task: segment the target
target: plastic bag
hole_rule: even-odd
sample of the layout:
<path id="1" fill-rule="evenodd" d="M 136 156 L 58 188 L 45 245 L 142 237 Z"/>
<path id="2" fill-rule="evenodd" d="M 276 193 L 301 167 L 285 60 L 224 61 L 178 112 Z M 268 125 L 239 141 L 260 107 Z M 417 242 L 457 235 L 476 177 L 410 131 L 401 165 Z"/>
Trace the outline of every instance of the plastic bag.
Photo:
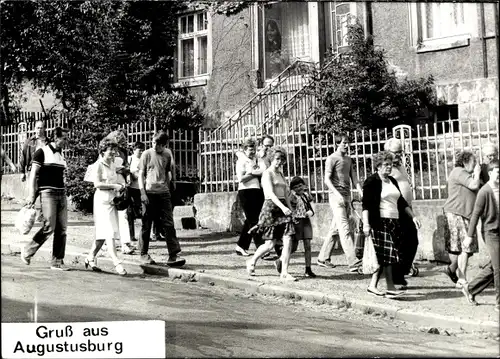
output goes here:
<path id="1" fill-rule="evenodd" d="M 20 232 L 21 234 L 25 235 L 29 233 L 33 226 L 35 222 L 36 216 L 36 209 L 32 206 L 23 206 L 16 217 L 15 226 Z"/>
<path id="2" fill-rule="evenodd" d="M 370 236 L 365 237 L 365 240 L 363 253 L 362 268 L 364 274 L 372 274 L 376 272 L 379 268 L 379 264 L 377 259 L 376 252 L 374 247 L 372 234 L 368 235 Z"/>

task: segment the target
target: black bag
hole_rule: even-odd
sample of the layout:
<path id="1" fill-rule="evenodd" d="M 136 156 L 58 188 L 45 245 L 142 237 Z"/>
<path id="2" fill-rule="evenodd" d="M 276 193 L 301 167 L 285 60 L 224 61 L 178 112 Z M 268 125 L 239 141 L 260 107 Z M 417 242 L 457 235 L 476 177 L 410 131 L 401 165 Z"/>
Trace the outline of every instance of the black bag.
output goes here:
<path id="1" fill-rule="evenodd" d="M 125 188 L 121 190 L 117 196 L 113 198 L 113 203 L 114 205 L 119 211 L 127 209 L 131 204 L 131 199 L 130 199 L 128 187 L 125 187 Z"/>
<path id="2" fill-rule="evenodd" d="M 360 221 L 359 219 L 357 228 L 355 230 L 355 254 L 358 259 L 362 259 L 363 257 L 364 248 L 365 240 L 365 235 L 363 231 L 363 224 L 361 220 Z"/>

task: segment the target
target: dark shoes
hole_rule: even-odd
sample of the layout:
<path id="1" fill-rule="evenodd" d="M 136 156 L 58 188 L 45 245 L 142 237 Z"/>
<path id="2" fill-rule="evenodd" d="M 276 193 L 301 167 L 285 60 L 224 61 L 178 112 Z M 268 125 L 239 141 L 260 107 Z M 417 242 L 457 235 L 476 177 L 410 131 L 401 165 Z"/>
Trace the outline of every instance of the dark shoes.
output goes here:
<path id="1" fill-rule="evenodd" d="M 62 263 L 56 263 L 51 265 L 50 269 L 60 271 L 68 271 L 71 269 Z"/>
<path id="2" fill-rule="evenodd" d="M 407 283 L 406 279 L 400 279 L 402 280 L 394 281 L 395 286 L 396 285 L 401 285 L 400 290 L 407 290 L 408 288 L 408 281 Z"/>
<path id="3" fill-rule="evenodd" d="M 279 257 L 275 255 L 271 255 L 271 254 L 269 251 L 268 253 L 262 256 L 261 259 L 269 261 L 275 260 L 279 259 Z"/>
<path id="4" fill-rule="evenodd" d="M 312 278 L 316 278 L 318 276 L 314 273 L 313 273 L 310 267 L 306 267 L 305 274 L 308 277 Z"/>
<path id="5" fill-rule="evenodd" d="M 180 267 L 184 265 L 185 265 L 186 261 L 185 259 L 175 256 L 173 257 L 169 257 L 169 259 L 167 261 L 167 265 L 170 267 Z"/>
<path id="6" fill-rule="evenodd" d="M 451 270 L 449 266 L 446 266 L 444 272 L 452 281 L 455 285 L 457 283 L 458 279 L 457 275 L 453 272 Z"/>

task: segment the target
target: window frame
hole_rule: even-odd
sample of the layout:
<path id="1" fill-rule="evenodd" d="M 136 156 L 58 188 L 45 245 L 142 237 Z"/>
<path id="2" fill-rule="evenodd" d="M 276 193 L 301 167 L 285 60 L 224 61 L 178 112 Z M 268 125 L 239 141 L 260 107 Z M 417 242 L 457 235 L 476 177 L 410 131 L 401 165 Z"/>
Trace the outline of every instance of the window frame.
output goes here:
<path id="1" fill-rule="evenodd" d="M 349 5 L 349 11 L 346 15 L 348 21 L 354 22 L 357 17 L 357 3 L 353 2 L 345 1 L 333 1 L 329 3 L 328 11 L 330 30 L 329 28 L 332 45 L 335 44 L 336 50 L 338 52 L 343 50 L 341 49 L 347 49 L 350 45 L 339 45 L 337 41 L 337 34 L 338 30 L 337 25 L 337 7 L 344 5 Z"/>
<path id="2" fill-rule="evenodd" d="M 428 3 L 424 2 L 413 2 L 408 4 L 409 8 L 410 46 L 414 47 L 417 53 L 422 53 L 457 48 L 470 45 L 470 38 L 478 36 L 478 4 L 474 3 L 459 3 L 464 5 L 464 23 L 467 29 L 461 33 L 452 34 L 444 37 L 424 38 L 424 29 L 426 18 L 424 22 L 424 6 Z"/>
<path id="3" fill-rule="evenodd" d="M 178 16 L 177 23 L 178 28 L 177 45 L 177 78 L 178 82 L 182 82 L 186 85 L 198 85 L 202 82 L 206 82 L 212 70 L 211 27 L 212 23 L 210 13 L 206 10 L 183 13 Z M 193 38 L 194 48 L 193 56 L 194 60 L 193 69 L 193 75 L 185 76 L 183 72 L 183 65 L 184 63 L 182 47 L 182 42 Z M 207 67 L 206 72 L 199 74 L 199 39 L 206 36 L 207 42 Z M 183 33 L 181 28 L 183 19 L 187 19 L 189 16 L 193 16 L 193 32 Z M 201 14 L 206 14 L 206 28 L 198 31 L 198 16 Z"/>

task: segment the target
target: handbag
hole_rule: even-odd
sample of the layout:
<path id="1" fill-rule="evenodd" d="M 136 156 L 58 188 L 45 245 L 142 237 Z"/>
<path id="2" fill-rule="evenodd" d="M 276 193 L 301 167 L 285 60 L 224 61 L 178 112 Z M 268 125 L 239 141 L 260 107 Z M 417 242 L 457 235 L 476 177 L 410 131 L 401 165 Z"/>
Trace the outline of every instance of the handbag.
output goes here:
<path id="1" fill-rule="evenodd" d="M 26 205 L 27 206 L 22 207 L 17 216 L 15 223 L 15 227 L 19 230 L 21 234 L 25 235 L 30 232 L 35 222 L 36 214 L 36 210 L 34 206 L 30 206 Z"/>
<path id="2" fill-rule="evenodd" d="M 363 253 L 362 268 L 363 274 L 372 274 L 376 272 L 379 268 L 379 264 L 377 258 L 376 253 L 373 242 L 373 231 L 370 235 L 365 238 L 364 248 Z"/>
<path id="3" fill-rule="evenodd" d="M 125 187 L 125 188 L 121 190 L 117 196 L 113 198 L 113 203 L 114 205 L 117 209 L 119 211 L 127 209 L 131 204 L 131 199 L 130 199 L 128 187 Z"/>
<path id="4" fill-rule="evenodd" d="M 363 257 L 364 250 L 365 244 L 365 235 L 363 231 L 363 224 L 361 220 L 359 220 L 354 232 L 355 238 L 355 254 L 358 259 L 362 259 Z"/>

